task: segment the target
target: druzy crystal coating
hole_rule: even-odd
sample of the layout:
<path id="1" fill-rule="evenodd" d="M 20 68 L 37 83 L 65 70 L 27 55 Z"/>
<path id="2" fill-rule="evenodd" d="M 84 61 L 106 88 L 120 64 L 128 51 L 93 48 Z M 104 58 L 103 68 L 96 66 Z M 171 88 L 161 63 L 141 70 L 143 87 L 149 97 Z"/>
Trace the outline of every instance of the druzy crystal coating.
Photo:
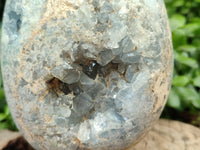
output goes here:
<path id="1" fill-rule="evenodd" d="M 28 0 L 7 0 L 4 16 L 2 35 L 2 68 L 4 84 L 7 100 L 14 119 L 19 129 L 30 143 L 38 150 L 42 149 L 53 150 L 57 149 L 62 150 L 90 149 L 93 150 L 120 150 L 128 148 L 136 142 L 142 135 L 148 131 L 151 126 L 158 118 L 165 104 L 170 88 L 173 62 L 172 55 L 171 37 L 165 7 L 162 0 L 57 0 L 36 0 L 32 1 Z"/>

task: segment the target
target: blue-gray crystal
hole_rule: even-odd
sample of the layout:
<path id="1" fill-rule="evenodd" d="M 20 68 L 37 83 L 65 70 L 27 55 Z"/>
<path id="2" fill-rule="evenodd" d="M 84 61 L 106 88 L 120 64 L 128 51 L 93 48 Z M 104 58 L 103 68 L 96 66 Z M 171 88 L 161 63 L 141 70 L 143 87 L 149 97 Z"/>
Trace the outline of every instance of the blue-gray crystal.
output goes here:
<path id="1" fill-rule="evenodd" d="M 125 149 L 136 143 L 144 133 L 146 133 L 153 124 L 159 117 L 167 99 L 171 83 L 173 62 L 171 37 L 167 15 L 163 0 L 54 0 L 7 0 L 4 16 L 2 31 L 2 70 L 6 97 L 13 117 L 18 128 L 29 142 L 38 150 L 46 149 L 47 150 L 66 150 L 84 149 L 99 150 L 120 150 Z"/>

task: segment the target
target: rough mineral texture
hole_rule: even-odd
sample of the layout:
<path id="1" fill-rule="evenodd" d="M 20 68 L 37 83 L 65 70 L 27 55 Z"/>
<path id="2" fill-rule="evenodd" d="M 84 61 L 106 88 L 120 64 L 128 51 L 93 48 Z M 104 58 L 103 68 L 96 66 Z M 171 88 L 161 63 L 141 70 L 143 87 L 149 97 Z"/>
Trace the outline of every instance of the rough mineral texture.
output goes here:
<path id="1" fill-rule="evenodd" d="M 173 62 L 170 30 L 168 23 L 167 16 L 163 0 L 7 0 L 2 31 L 2 69 L 6 96 L 15 121 L 19 129 L 30 143 L 38 150 L 46 149 L 47 150 L 76 150 L 80 149 L 85 150 L 89 149 L 94 150 L 120 150 L 125 149 L 137 142 L 139 138 L 147 132 L 154 121 L 158 119 L 169 94 L 172 72 Z"/>
<path id="2" fill-rule="evenodd" d="M 157 122 L 146 136 L 136 145 L 135 145 L 125 150 L 199 150 L 200 144 L 200 129 L 191 125 L 176 121 L 168 120 L 162 120 L 162 119 Z M 15 133 L 6 131 L 0 131 L 0 148 L 5 148 L 2 150 L 33 150 L 21 136 L 19 133 Z M 12 146 L 13 146 L 12 149 L 8 149 Z"/>

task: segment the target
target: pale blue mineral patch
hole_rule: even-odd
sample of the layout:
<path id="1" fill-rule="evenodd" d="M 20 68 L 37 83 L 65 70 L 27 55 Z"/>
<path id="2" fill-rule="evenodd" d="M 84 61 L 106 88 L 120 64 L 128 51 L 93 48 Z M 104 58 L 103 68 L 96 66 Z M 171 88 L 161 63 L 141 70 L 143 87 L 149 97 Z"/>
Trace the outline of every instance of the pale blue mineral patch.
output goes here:
<path id="1" fill-rule="evenodd" d="M 159 117 L 166 101 L 170 89 L 173 64 L 171 37 L 167 15 L 163 0 L 54 0 L 7 0 L 4 16 L 2 32 L 2 70 L 5 90 L 8 103 L 16 124 L 27 140 L 38 150 L 46 149 L 47 150 L 84 150 L 88 149 L 95 150 L 120 150 L 128 148 L 136 142 L 142 134 L 147 132 L 149 128 Z"/>

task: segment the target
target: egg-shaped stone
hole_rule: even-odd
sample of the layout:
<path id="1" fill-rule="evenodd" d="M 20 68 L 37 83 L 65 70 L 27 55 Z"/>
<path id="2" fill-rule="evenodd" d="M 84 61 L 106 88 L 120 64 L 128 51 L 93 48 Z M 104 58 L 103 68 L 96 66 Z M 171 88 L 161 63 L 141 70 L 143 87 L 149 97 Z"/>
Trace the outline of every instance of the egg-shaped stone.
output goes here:
<path id="1" fill-rule="evenodd" d="M 128 148 L 137 142 L 149 129 L 152 125 L 159 117 L 167 99 L 171 84 L 173 61 L 171 37 L 166 10 L 163 0 L 42 0 L 7 0 L 4 16 L 2 32 L 2 67 L 4 86 L 7 100 L 13 117 L 18 128 L 29 142 L 38 150 L 75 150 L 80 149 L 84 150 L 88 149 L 93 150 L 120 150 Z"/>

